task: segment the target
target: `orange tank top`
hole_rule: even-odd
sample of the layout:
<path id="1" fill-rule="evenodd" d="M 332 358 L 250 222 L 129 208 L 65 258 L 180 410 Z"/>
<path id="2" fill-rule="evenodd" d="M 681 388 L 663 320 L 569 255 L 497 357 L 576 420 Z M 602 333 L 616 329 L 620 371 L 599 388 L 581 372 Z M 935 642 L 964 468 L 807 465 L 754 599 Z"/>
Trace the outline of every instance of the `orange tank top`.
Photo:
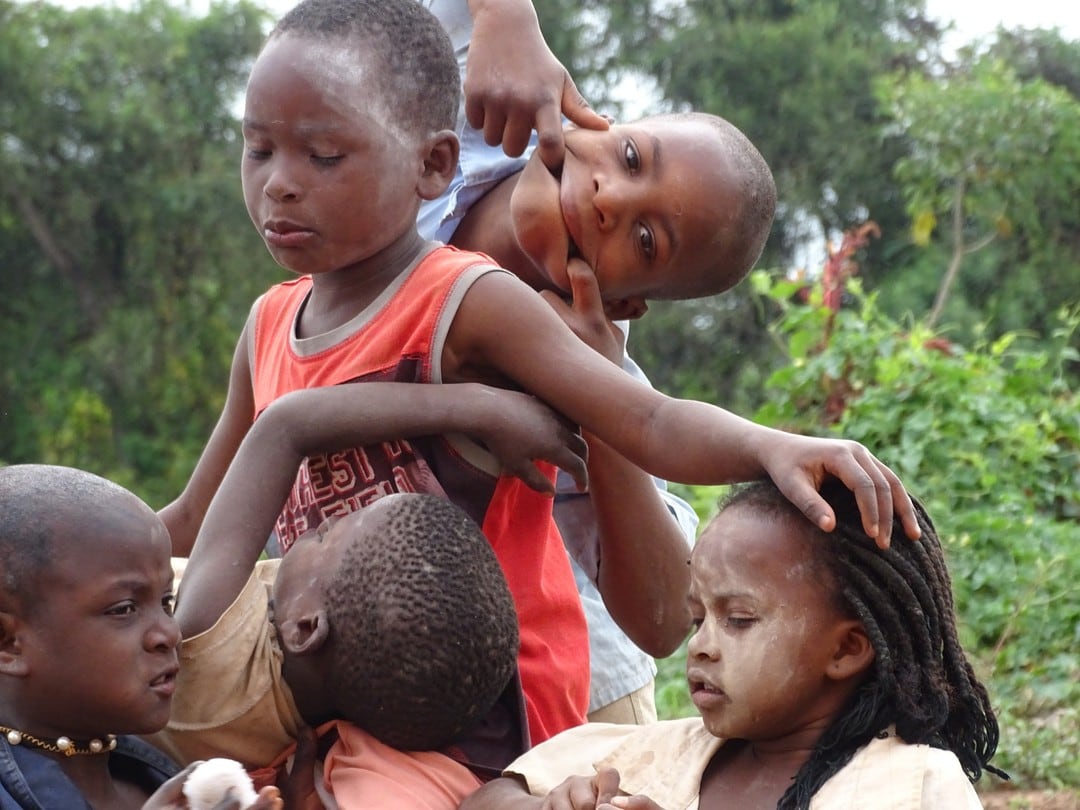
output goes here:
<path id="1" fill-rule="evenodd" d="M 276 528 L 285 551 L 297 537 L 332 516 L 347 513 L 393 491 L 426 491 L 448 497 L 474 518 L 490 541 L 505 574 L 518 611 L 521 640 L 519 669 L 532 743 L 538 743 L 560 731 L 584 722 L 589 692 L 589 657 L 586 625 L 568 558 L 552 517 L 552 500 L 530 489 L 517 478 L 498 475 L 497 463 L 477 445 L 460 437 L 429 437 L 350 449 L 305 459 Z M 251 358 L 256 417 L 274 399 L 292 390 L 360 381 L 441 383 L 440 357 L 455 313 L 472 283 L 486 272 L 503 272 L 486 256 L 441 245 L 417 260 L 378 299 L 343 327 L 325 335 L 296 339 L 296 321 L 311 288 L 311 277 L 303 277 L 272 287 L 257 303 Z"/>

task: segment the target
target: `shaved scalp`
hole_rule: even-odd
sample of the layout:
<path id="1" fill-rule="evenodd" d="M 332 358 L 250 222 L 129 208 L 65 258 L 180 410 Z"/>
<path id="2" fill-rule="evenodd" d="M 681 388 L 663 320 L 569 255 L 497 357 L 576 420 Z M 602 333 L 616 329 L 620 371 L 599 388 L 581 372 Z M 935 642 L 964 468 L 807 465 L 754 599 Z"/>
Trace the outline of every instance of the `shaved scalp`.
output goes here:
<path id="1" fill-rule="evenodd" d="M 705 112 L 680 112 L 650 116 L 644 120 L 660 120 L 704 123 L 713 129 L 724 152 L 729 156 L 735 169 L 735 178 L 742 204 L 738 211 L 732 213 L 732 223 L 725 227 L 728 236 L 719 233 L 721 223 L 717 223 L 717 248 L 711 256 L 704 257 L 704 267 L 670 295 L 659 296 L 671 299 L 691 299 L 715 295 L 731 289 L 744 279 L 760 257 L 771 229 L 776 208 L 777 194 L 773 175 L 763 156 L 745 134 L 725 119 Z"/>
<path id="2" fill-rule="evenodd" d="M 56 554 L 63 553 L 65 545 L 79 540 L 72 535 L 78 530 L 92 532 L 96 518 L 120 500 L 141 502 L 137 497 L 119 485 L 86 471 L 60 466 L 26 464 L 0 468 L 0 601 L 0 608 L 30 611 L 40 599 L 40 590 Z"/>
<path id="3" fill-rule="evenodd" d="M 395 494 L 391 512 L 375 536 L 357 537 L 326 594 L 331 646 L 330 686 L 336 707 L 343 716 L 389 745 L 404 750 L 428 750 L 442 747 L 468 732 L 492 707 L 515 672 L 519 644 L 517 618 L 512 597 L 493 550 L 475 522 L 449 500 L 425 494 Z"/>
<path id="4" fill-rule="evenodd" d="M 287 33 L 348 44 L 357 54 L 377 66 L 379 85 L 370 95 L 386 103 L 380 107 L 394 115 L 397 124 L 418 137 L 425 137 L 435 132 L 454 128 L 460 95 L 460 77 L 451 41 L 435 16 L 415 0 L 304 0 L 283 16 L 271 33 L 271 38 Z"/>
<path id="5" fill-rule="evenodd" d="M 871 672 L 823 734 L 777 806 L 778 810 L 805 810 L 818 789 L 862 747 L 891 727 L 909 744 L 925 744 L 954 752 L 972 783 L 985 771 L 1005 775 L 989 764 L 998 744 L 999 727 L 985 687 L 978 679 L 959 642 L 950 579 L 940 539 L 925 508 L 913 498 L 922 537 L 917 541 L 906 540 L 899 518 L 894 516 L 894 544 L 881 551 L 862 529 L 861 516 L 853 493 L 838 480 L 828 479 L 820 492 L 836 513 L 837 528 L 828 534 L 815 527 L 768 481 L 735 489 L 723 508 L 749 508 L 767 517 L 787 516 L 786 524 L 801 532 L 811 546 L 814 562 L 830 572 L 821 585 L 841 607 L 862 623 L 876 653 Z"/>

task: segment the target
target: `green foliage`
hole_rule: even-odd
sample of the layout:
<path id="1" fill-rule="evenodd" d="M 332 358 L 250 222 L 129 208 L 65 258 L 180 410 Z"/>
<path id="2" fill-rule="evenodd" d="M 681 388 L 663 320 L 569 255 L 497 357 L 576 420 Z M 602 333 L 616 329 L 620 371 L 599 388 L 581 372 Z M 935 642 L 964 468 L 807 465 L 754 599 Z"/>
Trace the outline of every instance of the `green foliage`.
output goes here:
<path id="1" fill-rule="evenodd" d="M 912 243 L 933 252 L 928 267 L 937 267 L 937 291 L 929 323 L 947 315 L 948 321 L 974 331 L 981 320 L 999 334 L 1018 329 L 1049 330 L 1055 302 L 1072 299 L 1080 279 L 1080 246 L 1074 237 L 1080 222 L 1074 201 L 1080 190 L 1080 101 L 1068 91 L 1035 75 L 1022 80 L 1014 68 L 986 55 L 943 76 L 905 74 L 879 78 L 878 95 L 892 123 L 884 128 L 885 136 L 904 142 L 905 154 L 893 168 L 910 217 Z M 894 288 L 883 302 L 896 309 L 905 292 Z M 924 293 L 914 300 L 929 301 Z"/>
<path id="2" fill-rule="evenodd" d="M 1037 78 L 1022 82 L 1006 64 L 987 59 L 978 61 L 967 70 L 943 78 L 911 74 L 879 82 L 879 94 L 893 122 L 888 131 L 908 140 L 908 155 L 896 163 L 894 172 L 901 185 L 913 221 L 927 213 L 942 221 L 950 218 L 958 194 L 962 196 L 964 226 L 974 232 L 969 242 L 996 231 L 1006 236 L 1015 227 L 1037 234 L 1054 223 L 1040 214 L 1057 211 L 1073 196 L 1080 181 L 1080 103 L 1066 91 Z M 1032 200 L 1046 200 L 1041 206 L 1032 205 Z"/>
<path id="3" fill-rule="evenodd" d="M 81 466 L 132 485 L 141 496 L 159 504 L 179 492 L 211 428 L 224 395 L 232 347 L 252 299 L 274 277 L 266 271 L 272 266 L 244 211 L 237 168 L 240 147 L 234 109 L 248 65 L 263 37 L 264 13 L 250 3 L 215 4 L 201 17 L 160 0 L 146 0 L 128 10 L 102 7 L 67 10 L 45 4 L 13 4 L 0 1 L 0 174 L 0 402 L 4 403 L 0 456 L 10 462 L 44 459 Z"/>
<path id="4" fill-rule="evenodd" d="M 824 305 L 820 290 L 812 291 L 806 304 L 792 303 L 796 283 L 772 280 L 760 273 L 754 276 L 755 287 L 781 307 L 782 315 L 773 327 L 789 349 L 790 362 L 769 379 L 770 400 L 756 415 L 759 421 L 803 432 L 839 435 L 864 442 L 899 474 L 932 514 L 949 556 L 962 635 L 1002 715 L 1001 766 L 1028 782 L 1053 785 L 1080 784 L 1080 727 L 1076 723 L 1080 691 L 1080 519 L 1080 397 L 1062 370 L 1076 355 L 1069 342 L 1080 327 L 1080 305 L 1059 310 L 1059 327 L 1041 347 L 1013 332 L 964 347 L 916 322 L 900 325 L 880 312 L 874 295 L 866 296 L 851 282 L 846 300 L 854 305 L 836 311 Z M 685 715 L 688 705 L 677 689 L 667 682 L 660 688 L 665 713 Z M 676 663 L 664 662 L 664 670 L 671 678 Z"/>
<path id="5" fill-rule="evenodd" d="M 713 402 L 738 413 L 750 413 L 760 405 L 764 382 L 770 372 L 782 358 L 775 343 L 766 338 L 764 313 L 759 306 L 761 302 L 741 287 L 722 295 L 700 300 L 650 302 L 648 315 L 632 324 L 628 342 L 629 353 L 649 374 L 651 382 L 659 389 L 686 397 Z"/>

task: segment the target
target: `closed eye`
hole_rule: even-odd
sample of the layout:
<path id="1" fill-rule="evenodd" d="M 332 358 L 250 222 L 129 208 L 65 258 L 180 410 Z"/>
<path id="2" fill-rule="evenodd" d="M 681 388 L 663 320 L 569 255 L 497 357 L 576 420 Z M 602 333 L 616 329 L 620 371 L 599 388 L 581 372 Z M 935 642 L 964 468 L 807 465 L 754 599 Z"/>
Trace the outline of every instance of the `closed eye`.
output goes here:
<path id="1" fill-rule="evenodd" d="M 311 155 L 311 161 L 316 165 L 325 168 L 329 168 L 337 165 L 344 159 L 344 155 L 323 156 L 315 155 Z"/>

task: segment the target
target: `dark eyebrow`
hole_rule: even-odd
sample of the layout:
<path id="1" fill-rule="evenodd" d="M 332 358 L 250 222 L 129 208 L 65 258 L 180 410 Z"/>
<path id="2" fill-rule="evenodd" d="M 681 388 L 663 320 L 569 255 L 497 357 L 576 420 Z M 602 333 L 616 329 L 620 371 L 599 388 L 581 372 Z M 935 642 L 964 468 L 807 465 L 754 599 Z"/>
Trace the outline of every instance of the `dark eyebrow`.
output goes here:
<path id="1" fill-rule="evenodd" d="M 649 134 L 652 150 L 653 173 L 654 173 L 658 182 L 661 178 L 663 173 L 663 168 L 661 142 L 657 136 Z M 679 246 L 679 241 L 672 223 L 668 217 L 660 217 L 660 223 L 662 228 L 667 235 L 670 247 L 669 254 L 674 257 L 677 254 Z"/>

